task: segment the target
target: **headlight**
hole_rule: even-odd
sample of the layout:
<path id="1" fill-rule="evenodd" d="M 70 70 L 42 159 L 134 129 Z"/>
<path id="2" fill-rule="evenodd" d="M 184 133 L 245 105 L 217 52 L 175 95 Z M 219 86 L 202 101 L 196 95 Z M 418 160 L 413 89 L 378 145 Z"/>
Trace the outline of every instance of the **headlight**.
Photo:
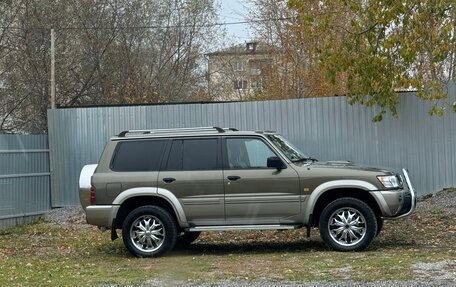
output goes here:
<path id="1" fill-rule="evenodd" d="M 391 175 L 389 176 L 377 176 L 378 180 L 382 183 L 384 187 L 389 188 L 396 188 L 400 186 L 400 183 L 398 179 L 395 175 Z"/>

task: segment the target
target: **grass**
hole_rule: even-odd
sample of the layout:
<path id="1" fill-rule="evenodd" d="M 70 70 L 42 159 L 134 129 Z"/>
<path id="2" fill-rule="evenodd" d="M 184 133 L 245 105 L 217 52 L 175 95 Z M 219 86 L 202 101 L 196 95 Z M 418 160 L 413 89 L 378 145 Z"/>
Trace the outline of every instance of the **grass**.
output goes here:
<path id="1" fill-rule="evenodd" d="M 88 286 L 110 284 L 122 285 L 161 282 L 199 283 L 223 280 L 247 280 L 336 281 L 343 280 L 366 281 L 389 280 L 409 280 L 414 278 L 413 265 L 420 262 L 431 263 L 445 260 L 456 261 L 456 213 L 449 214 L 436 207 L 430 207 L 420 210 L 420 204 L 416 213 L 409 218 L 396 221 L 386 221 L 381 235 L 375 240 L 367 251 L 356 253 L 329 252 L 319 238 L 318 230 L 313 230 L 311 239 L 305 238 L 305 230 L 285 231 L 228 232 L 202 234 L 199 240 L 187 249 L 176 249 L 165 257 L 153 259 L 140 259 L 129 256 L 120 239 L 111 243 L 109 232 L 101 233 L 95 228 L 58 227 L 44 221 L 0 232 L 0 286 Z"/>

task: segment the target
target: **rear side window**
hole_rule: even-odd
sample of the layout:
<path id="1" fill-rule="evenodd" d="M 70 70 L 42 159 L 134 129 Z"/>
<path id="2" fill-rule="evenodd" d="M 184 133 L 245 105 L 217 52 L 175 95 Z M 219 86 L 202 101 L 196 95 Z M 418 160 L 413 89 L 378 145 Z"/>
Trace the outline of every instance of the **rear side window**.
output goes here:
<path id="1" fill-rule="evenodd" d="M 185 139 L 183 140 L 174 140 L 171 147 L 166 170 L 210 170 L 218 168 L 218 139 Z"/>
<path id="2" fill-rule="evenodd" d="M 111 169 L 114 171 L 158 171 L 166 142 L 165 140 L 144 140 L 142 141 L 127 141 L 118 143 L 111 164 Z"/>

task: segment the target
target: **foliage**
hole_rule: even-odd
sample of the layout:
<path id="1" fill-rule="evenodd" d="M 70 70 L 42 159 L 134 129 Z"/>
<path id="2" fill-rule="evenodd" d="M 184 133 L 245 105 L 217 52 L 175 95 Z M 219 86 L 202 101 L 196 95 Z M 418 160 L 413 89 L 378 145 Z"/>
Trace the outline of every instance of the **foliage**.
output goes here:
<path id="1" fill-rule="evenodd" d="M 318 58 L 314 55 L 309 37 L 301 28 L 300 22 L 296 19 L 297 13 L 287 6 L 287 1 L 283 0 L 254 0 L 250 15 L 251 19 L 272 19 L 272 20 L 255 23 L 252 28 L 255 32 L 257 38 L 267 43 L 273 60 L 270 72 L 264 75 L 267 84 L 261 92 L 256 94 L 251 98 L 258 99 L 280 99 L 293 98 L 316 97 L 339 95 L 345 94 L 344 79 L 343 74 L 338 77 L 339 81 L 334 83 L 325 78 L 324 70 L 318 64 Z"/>
<path id="2" fill-rule="evenodd" d="M 46 132 L 46 114 L 49 103 L 50 55 L 50 29 L 54 27 L 56 36 L 56 91 L 57 105 L 64 107 L 105 104 L 129 104 L 186 101 L 201 97 L 201 87 L 205 84 L 203 56 L 217 39 L 216 27 L 210 25 L 216 21 L 216 12 L 213 0 L 178 1 L 172 0 L 157 1 L 121 0 L 84 0 L 80 1 L 60 0 L 27 1 L 23 0 L 0 1 L 0 132 L 26 131 L 31 132 Z"/>
<path id="3" fill-rule="evenodd" d="M 365 1 L 359 0 L 351 1 L 341 0 L 307 1 L 289 0 L 288 4 L 298 15 L 298 25 L 307 38 L 310 54 L 316 57 L 320 66 L 330 80 L 335 84 L 343 75 L 351 103 L 358 102 L 367 106 L 380 106 L 381 112 L 373 119 L 379 121 L 387 110 L 397 116 L 396 106 L 400 101 L 396 89 L 415 88 L 419 97 L 433 101 L 434 105 L 430 111 L 431 115 L 442 115 L 446 102 L 439 101 L 447 97 L 444 86 L 456 78 L 456 8 L 453 0 L 432 1 L 414 0 L 388 1 Z"/>

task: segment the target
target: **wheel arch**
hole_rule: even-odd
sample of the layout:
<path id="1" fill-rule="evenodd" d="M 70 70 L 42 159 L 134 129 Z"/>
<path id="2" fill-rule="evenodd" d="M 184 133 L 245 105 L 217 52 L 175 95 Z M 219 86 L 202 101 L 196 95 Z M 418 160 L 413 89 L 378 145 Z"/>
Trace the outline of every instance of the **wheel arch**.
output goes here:
<path id="1" fill-rule="evenodd" d="M 134 188 L 125 191 L 118 195 L 112 204 L 119 205 L 119 208 L 114 219 L 114 228 L 121 228 L 124 220 L 126 217 L 132 210 L 141 206 L 150 205 L 158 206 L 166 210 L 176 221 L 180 227 L 185 227 L 188 225 L 186 217 L 182 206 L 178 199 L 168 190 L 160 188 Z"/>
<path id="2" fill-rule="evenodd" d="M 305 223 L 309 226 L 318 226 L 320 216 L 322 211 L 330 202 L 343 197 L 352 197 L 360 200 L 366 203 L 373 211 L 376 216 L 379 217 L 383 214 L 376 200 L 369 192 L 376 189 L 373 185 L 367 182 L 358 180 L 354 181 L 346 180 L 337 181 L 327 182 L 317 187 L 311 194 L 307 202 L 304 215 Z"/>

